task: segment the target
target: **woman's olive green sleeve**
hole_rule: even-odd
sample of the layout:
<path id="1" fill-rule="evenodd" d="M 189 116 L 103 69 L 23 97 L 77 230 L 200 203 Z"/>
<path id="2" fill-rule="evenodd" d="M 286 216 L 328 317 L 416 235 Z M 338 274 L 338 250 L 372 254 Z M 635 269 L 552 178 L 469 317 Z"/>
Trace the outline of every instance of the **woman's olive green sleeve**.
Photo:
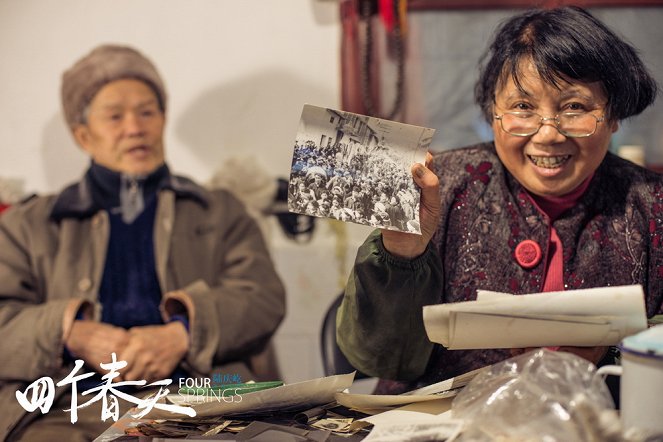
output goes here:
<path id="1" fill-rule="evenodd" d="M 442 262 L 438 254 L 430 244 L 424 254 L 412 260 L 403 259 L 393 256 L 384 248 L 380 231 L 374 231 L 360 247 L 345 290 L 344 298 L 337 315 L 337 342 L 352 365 L 363 373 L 385 379 L 410 380 L 423 375 L 434 345 L 428 340 L 423 323 L 422 306 L 438 303 L 442 292 L 443 276 Z"/>

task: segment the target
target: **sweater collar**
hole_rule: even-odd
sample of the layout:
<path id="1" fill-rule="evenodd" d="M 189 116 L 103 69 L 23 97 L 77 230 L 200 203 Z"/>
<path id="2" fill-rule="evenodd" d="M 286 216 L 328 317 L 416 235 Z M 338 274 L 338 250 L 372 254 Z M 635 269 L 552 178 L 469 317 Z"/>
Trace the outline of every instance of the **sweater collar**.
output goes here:
<path id="1" fill-rule="evenodd" d="M 529 198 L 530 198 L 540 211 L 547 215 L 551 220 L 555 220 L 567 210 L 575 206 L 585 193 L 594 176 L 594 172 L 588 177 L 582 183 L 569 193 L 562 196 L 554 196 L 546 197 L 534 194 L 528 191 L 526 191 Z"/>
<path id="2" fill-rule="evenodd" d="M 162 186 L 162 184 L 169 173 L 168 167 L 164 164 L 149 174 L 143 175 L 130 175 L 111 170 L 94 162 L 93 161 L 86 174 L 86 178 L 90 185 L 90 189 L 92 194 L 93 204 L 100 208 L 108 210 L 114 209 L 122 205 L 121 193 L 129 186 L 134 187 L 141 193 L 141 197 L 147 200 L 153 196 Z"/>
<path id="3" fill-rule="evenodd" d="M 97 164 L 93 162 L 81 181 L 67 187 L 57 196 L 49 217 L 57 222 L 65 218 L 85 218 L 91 216 L 100 210 L 108 209 L 119 206 L 119 192 L 122 175 Z M 162 190 L 167 189 L 173 191 L 177 198 L 186 198 L 195 200 L 204 207 L 208 207 L 209 203 L 208 198 L 204 189 L 189 179 L 171 174 L 166 164 L 147 176 L 136 178 L 144 181 L 145 191 L 153 195 Z"/>

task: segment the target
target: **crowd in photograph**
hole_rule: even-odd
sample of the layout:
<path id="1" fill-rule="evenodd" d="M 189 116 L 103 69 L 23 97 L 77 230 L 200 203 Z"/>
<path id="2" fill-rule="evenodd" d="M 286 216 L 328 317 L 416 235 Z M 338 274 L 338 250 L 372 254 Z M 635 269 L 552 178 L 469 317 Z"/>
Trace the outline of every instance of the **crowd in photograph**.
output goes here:
<path id="1" fill-rule="evenodd" d="M 410 171 L 411 165 L 399 157 L 398 153 L 378 146 L 369 149 L 357 143 L 350 145 L 342 143 L 320 147 L 311 140 L 295 142 L 289 189 L 288 204 L 291 211 L 319 217 L 326 217 L 373 226 L 415 232 L 419 231 L 417 216 L 419 208 L 419 196 Z"/>

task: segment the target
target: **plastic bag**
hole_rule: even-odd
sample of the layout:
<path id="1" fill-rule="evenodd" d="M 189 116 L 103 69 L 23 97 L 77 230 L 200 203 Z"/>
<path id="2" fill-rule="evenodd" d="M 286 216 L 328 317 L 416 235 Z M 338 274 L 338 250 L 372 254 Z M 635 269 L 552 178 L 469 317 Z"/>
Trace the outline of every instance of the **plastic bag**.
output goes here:
<path id="1" fill-rule="evenodd" d="M 477 375 L 457 396 L 452 403 L 452 416 L 465 421 L 463 430 L 455 441 L 577 441 L 621 441 L 621 425 L 610 394 L 601 376 L 597 375 L 595 365 L 571 353 L 539 349 L 494 365 Z"/>

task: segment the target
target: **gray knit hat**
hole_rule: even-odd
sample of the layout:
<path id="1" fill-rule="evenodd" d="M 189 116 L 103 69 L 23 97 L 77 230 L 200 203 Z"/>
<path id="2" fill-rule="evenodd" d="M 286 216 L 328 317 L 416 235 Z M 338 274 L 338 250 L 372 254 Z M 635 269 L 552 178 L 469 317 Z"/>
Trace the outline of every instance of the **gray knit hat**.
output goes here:
<path id="1" fill-rule="evenodd" d="M 166 93 L 163 82 L 154 65 L 138 51 L 127 46 L 111 45 L 101 45 L 79 60 L 62 75 L 61 96 L 64 115 L 67 123 L 72 131 L 77 125 L 85 123 L 85 110 L 96 94 L 105 84 L 115 80 L 127 78 L 135 78 L 146 82 L 155 92 L 162 110 L 166 111 Z"/>

